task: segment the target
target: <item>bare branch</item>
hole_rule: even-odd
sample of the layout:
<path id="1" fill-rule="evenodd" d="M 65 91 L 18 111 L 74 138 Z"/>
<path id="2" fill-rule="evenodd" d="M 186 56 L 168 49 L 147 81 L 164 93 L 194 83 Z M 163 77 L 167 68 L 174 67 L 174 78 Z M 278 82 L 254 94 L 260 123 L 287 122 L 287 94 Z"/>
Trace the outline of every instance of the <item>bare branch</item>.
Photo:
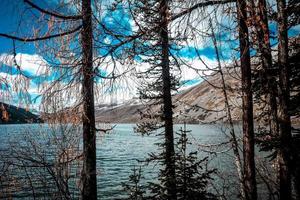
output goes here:
<path id="1" fill-rule="evenodd" d="M 208 1 L 199 3 L 183 11 L 178 14 L 171 17 L 169 21 L 173 21 L 185 15 L 190 13 L 199 8 L 207 7 L 208 6 L 224 4 L 235 2 L 237 1 L 235 0 L 216 0 L 212 1 Z M 135 35 L 127 36 L 129 37 L 125 40 L 120 41 L 120 43 L 115 45 L 106 55 L 110 54 L 114 51 L 120 47 L 137 39 L 143 36 L 149 32 L 145 32 L 143 31 Z M 149 31 L 154 31 L 160 28 L 161 24 L 159 24 Z M 107 31 L 107 28 L 104 29 Z M 103 27 L 103 24 L 99 24 L 102 25 Z"/>
<path id="2" fill-rule="evenodd" d="M 105 133 L 112 130 L 117 126 L 115 125 L 110 128 L 104 129 L 105 128 L 101 129 L 96 128 L 96 131 L 100 132 L 104 132 Z"/>
<path id="3" fill-rule="evenodd" d="M 171 16 L 171 21 L 175 21 L 174 20 L 179 18 L 185 15 L 190 13 L 199 8 L 201 8 L 214 5 L 218 5 L 225 4 L 229 3 L 236 2 L 236 0 L 217 0 L 213 1 L 207 1 L 199 3 L 191 7 L 172 17 Z"/>
<path id="4" fill-rule="evenodd" d="M 74 33 L 78 31 L 82 28 L 82 25 L 81 25 L 76 28 L 72 30 L 60 33 L 55 34 L 42 37 L 31 38 L 27 38 L 15 36 L 3 33 L 0 33 L 0 37 L 3 37 L 19 41 L 25 42 L 29 42 L 40 41 L 49 39 L 53 38 L 60 37 Z"/>
<path id="5" fill-rule="evenodd" d="M 82 19 L 82 16 L 80 15 L 65 15 L 58 13 L 49 11 L 40 7 L 29 0 L 24 0 L 24 2 L 28 4 L 33 8 L 41 12 L 42 13 L 58 18 L 68 20 L 77 20 Z"/>

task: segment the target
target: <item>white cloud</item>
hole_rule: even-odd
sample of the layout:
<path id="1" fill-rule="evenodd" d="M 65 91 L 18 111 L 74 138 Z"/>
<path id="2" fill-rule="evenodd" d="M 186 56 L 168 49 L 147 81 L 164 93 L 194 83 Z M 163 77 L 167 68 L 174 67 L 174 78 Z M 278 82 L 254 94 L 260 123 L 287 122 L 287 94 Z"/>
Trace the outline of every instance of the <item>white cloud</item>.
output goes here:
<path id="1" fill-rule="evenodd" d="M 115 66 L 112 65 L 111 58 L 107 57 L 99 66 L 109 75 L 115 70 L 115 75 L 117 76 L 126 72 L 133 68 L 132 72 L 127 73 L 119 79 L 117 79 L 114 86 L 116 89 L 111 93 L 107 92 L 111 86 L 111 80 L 104 80 L 97 84 L 96 88 L 99 88 L 96 92 L 96 104 L 101 103 L 119 103 L 130 99 L 136 95 L 140 80 L 136 79 L 136 72 L 141 72 L 150 68 L 149 63 L 139 63 L 133 60 L 123 63 L 116 62 Z M 190 80 L 201 79 L 201 75 L 208 74 L 212 71 L 207 70 L 206 65 L 212 68 L 216 66 L 216 61 L 203 56 L 204 65 L 199 59 L 188 60 L 190 59 L 185 60 L 192 68 L 185 66 L 181 66 L 181 72 L 182 80 Z M 40 55 L 17 54 L 16 59 L 22 70 L 25 70 L 33 74 L 39 75 L 48 71 L 49 67 L 45 60 Z M 17 92 L 18 87 L 27 86 L 26 91 L 30 94 L 34 96 L 41 94 L 43 90 L 47 89 L 47 85 L 40 87 L 31 80 L 25 81 L 26 77 L 19 75 L 13 75 L 5 73 L 0 73 L 0 78 L 5 79 L 12 87 L 12 96 Z M 12 55 L 2 54 L 0 57 L 0 62 L 12 67 L 13 58 Z M 80 85 L 76 84 L 73 89 L 75 93 L 80 94 Z M 63 93 L 63 98 L 66 98 L 68 92 Z M 17 83 L 23 83 L 18 85 Z"/>
<path id="2" fill-rule="evenodd" d="M 15 61 L 22 71 L 26 71 L 31 73 L 33 75 L 44 75 L 48 73 L 49 71 L 49 66 L 45 60 L 40 56 L 35 54 L 34 55 L 19 53 L 15 56 Z M 0 63 L 2 63 L 8 66 L 15 66 L 14 57 L 13 55 L 9 54 L 1 54 L 0 57 Z"/>
<path id="3" fill-rule="evenodd" d="M 22 74 L 12 74 L 0 72 L 0 81 L 4 84 L 9 85 L 9 90 L 5 90 L 2 88 L 0 88 L 0 95 L 1 93 L 0 101 L 15 105 L 26 102 L 27 100 L 19 98 L 19 92 L 24 92 L 30 94 L 31 97 L 34 97 L 40 94 L 40 88 L 32 79 L 27 77 Z M 20 53 L 16 55 L 14 62 L 14 56 L 10 54 L 0 54 L 0 65 L 4 64 L 9 67 L 15 66 L 15 62 L 16 61 L 22 72 L 26 71 L 28 73 L 35 76 L 45 75 L 49 74 L 50 69 L 47 63 L 41 56 L 37 55 L 23 54 Z M 30 106 L 37 108 L 39 106 L 38 102 Z"/>
<path id="4" fill-rule="evenodd" d="M 189 62 L 190 67 L 188 66 L 183 66 L 181 67 L 182 73 L 181 72 L 182 78 L 182 80 L 189 80 L 198 79 L 202 77 L 200 76 L 205 76 L 210 74 L 213 71 L 209 70 L 215 68 L 217 65 L 217 61 L 215 60 L 210 59 L 204 56 L 200 59 L 202 59 L 202 61 L 198 59 L 194 59 L 190 61 L 186 61 L 188 64 Z"/>
<path id="5" fill-rule="evenodd" d="M 15 85 L 13 84 L 18 84 L 18 86 L 21 82 L 22 81 L 26 81 L 24 80 L 28 81 L 28 79 L 22 75 L 18 74 L 20 75 L 12 75 L 7 73 L 1 72 L 0 73 L 0 78 L 3 83 L 8 84 L 11 86 Z"/>

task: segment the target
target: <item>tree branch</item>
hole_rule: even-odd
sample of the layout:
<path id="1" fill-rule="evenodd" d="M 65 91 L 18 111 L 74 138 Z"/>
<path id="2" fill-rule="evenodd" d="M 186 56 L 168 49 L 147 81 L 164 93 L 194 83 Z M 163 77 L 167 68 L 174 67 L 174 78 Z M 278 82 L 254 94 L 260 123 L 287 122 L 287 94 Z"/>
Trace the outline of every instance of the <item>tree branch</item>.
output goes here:
<path id="1" fill-rule="evenodd" d="M 214 5 L 227 4 L 227 3 L 236 2 L 236 0 L 215 0 L 213 1 L 207 1 L 199 3 L 198 3 L 195 5 L 187 9 L 176 15 L 172 17 L 171 16 L 171 21 L 175 21 L 174 20 L 179 18 L 185 15 L 190 13 L 195 10 L 199 8 L 201 8 Z"/>
<path id="2" fill-rule="evenodd" d="M 212 0 L 214 1 L 209 1 L 198 3 L 195 5 L 183 11 L 178 14 L 171 17 L 169 21 L 173 21 L 185 15 L 190 13 L 199 8 L 207 7 L 208 6 L 224 4 L 235 2 L 237 1 L 235 0 Z M 128 39 L 124 40 L 123 39 L 120 43 L 115 45 L 106 55 L 110 54 L 121 46 L 127 43 L 129 43 L 141 37 L 146 34 L 148 33 L 146 32 L 142 32 L 135 35 L 128 36 Z M 160 25 L 155 27 L 150 31 L 154 31 L 157 29 L 162 25 L 160 24 Z"/>
<path id="3" fill-rule="evenodd" d="M 31 42 L 45 40 L 49 39 L 63 36 L 74 33 L 81 29 L 82 27 L 82 25 L 81 25 L 76 28 L 72 30 L 66 32 L 54 34 L 52 35 L 42 37 L 30 38 L 25 38 L 11 35 L 3 33 L 0 33 L 0 37 L 3 37 L 19 41 L 26 42 Z"/>
<path id="4" fill-rule="evenodd" d="M 105 133 L 112 130 L 117 126 L 115 125 L 110 128 L 106 129 L 100 129 L 96 128 L 96 131 L 100 132 L 104 132 Z"/>
<path id="5" fill-rule="evenodd" d="M 28 4 L 33 8 L 45 14 L 56 17 L 57 18 L 68 20 L 78 20 L 82 18 L 82 16 L 80 15 L 63 15 L 59 13 L 52 12 L 44 9 L 33 3 L 29 0 L 23 0 L 24 2 Z"/>

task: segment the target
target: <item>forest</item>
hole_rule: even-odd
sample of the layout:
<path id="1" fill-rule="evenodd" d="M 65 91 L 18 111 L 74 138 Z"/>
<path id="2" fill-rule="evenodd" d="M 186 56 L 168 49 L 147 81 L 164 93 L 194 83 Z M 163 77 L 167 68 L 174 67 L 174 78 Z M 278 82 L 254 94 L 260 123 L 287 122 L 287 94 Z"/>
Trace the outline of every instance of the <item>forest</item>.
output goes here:
<path id="1" fill-rule="evenodd" d="M 162 200 L 232 200 L 236 199 L 247 200 L 267 199 L 294 200 L 300 199 L 300 4 L 297 0 L 39 0 L 2 0 L 0 6 L 3 12 L 0 16 L 0 181 L 0 199 L 79 199 L 90 200 L 99 199 Z"/>

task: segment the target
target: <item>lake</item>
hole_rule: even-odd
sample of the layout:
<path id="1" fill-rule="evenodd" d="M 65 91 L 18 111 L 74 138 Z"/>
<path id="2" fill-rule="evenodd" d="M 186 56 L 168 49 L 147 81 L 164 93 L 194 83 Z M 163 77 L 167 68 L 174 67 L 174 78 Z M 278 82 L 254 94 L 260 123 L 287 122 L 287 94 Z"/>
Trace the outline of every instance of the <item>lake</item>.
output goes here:
<path id="1" fill-rule="evenodd" d="M 142 164 L 137 161 L 147 159 L 148 153 L 157 151 L 157 146 L 155 145 L 160 139 L 154 135 L 146 136 L 142 136 L 134 132 L 134 124 L 118 124 L 111 133 L 105 135 L 101 134 L 97 134 L 97 146 L 98 194 L 100 199 L 107 200 L 120 199 L 126 196 L 121 183 L 128 181 L 134 167 L 138 168 Z M 51 162 L 51 155 L 55 154 L 58 148 L 70 149 L 70 146 L 63 146 L 67 144 L 72 145 L 78 143 L 80 149 L 80 143 L 76 139 L 81 137 L 75 133 L 72 128 L 67 129 L 55 128 L 55 131 L 47 125 L 41 124 L 24 124 L 20 125 L 0 125 L 0 151 L 9 153 L 3 153 L 8 159 L 14 155 L 19 155 L 16 150 L 10 153 L 9 149 L 20 149 L 21 154 L 32 156 L 30 150 L 40 155 L 33 158 L 36 159 L 42 158 L 42 154 L 50 157 L 48 161 Z M 221 143 L 230 139 L 226 134 L 226 129 L 225 125 L 187 125 L 187 130 L 193 131 L 188 134 L 189 141 L 193 143 L 190 150 L 206 150 L 200 152 L 199 157 L 200 159 L 206 156 L 210 157 L 209 167 L 218 169 L 218 175 L 214 182 L 214 187 L 222 187 L 223 184 L 230 185 L 230 189 L 226 192 L 228 196 L 235 195 L 238 190 L 238 184 L 236 184 L 235 168 L 233 162 L 232 152 L 229 145 L 223 145 L 217 148 L 208 148 L 203 145 L 211 145 Z M 16 199 L 32 199 L 32 195 L 39 197 L 45 196 L 37 188 L 33 194 L 27 186 L 21 185 L 12 191 L 5 192 Z M 69 182 L 70 187 L 69 190 L 72 197 L 77 199 L 78 195 L 78 180 L 80 173 L 76 167 L 68 168 L 68 174 L 71 174 Z M 38 184 L 45 184 L 37 187 L 42 188 L 48 187 L 48 192 L 52 193 L 50 188 L 45 181 L 37 180 L 46 171 L 34 168 L 37 166 L 33 166 L 27 169 L 28 177 L 36 177 L 35 181 L 39 181 Z M 149 165 L 142 168 L 144 178 L 142 183 L 156 179 L 158 168 L 156 165 Z M 10 174 L 14 177 L 19 177 L 20 180 L 25 178 L 21 176 L 18 170 L 13 170 Z M 67 133 L 64 137 L 54 132 L 63 131 Z M 182 125 L 175 125 L 175 130 L 179 130 Z M 30 184 L 35 184 L 24 180 L 23 185 Z M 45 175 L 46 179 L 51 179 L 51 176 Z M 209 151 L 218 151 L 218 153 L 209 153 Z M 237 132 L 240 132 L 239 126 L 236 127 Z M 264 195 L 263 188 L 260 195 Z M 20 171 L 24 174 L 23 167 Z M 27 149 L 29 145 L 34 146 Z M 2 187 L 6 185 L 3 182 Z M 47 199 L 46 196 L 41 199 Z M 33 168 L 34 172 L 30 172 Z M 1 163 L 4 157 L 2 156 Z"/>

